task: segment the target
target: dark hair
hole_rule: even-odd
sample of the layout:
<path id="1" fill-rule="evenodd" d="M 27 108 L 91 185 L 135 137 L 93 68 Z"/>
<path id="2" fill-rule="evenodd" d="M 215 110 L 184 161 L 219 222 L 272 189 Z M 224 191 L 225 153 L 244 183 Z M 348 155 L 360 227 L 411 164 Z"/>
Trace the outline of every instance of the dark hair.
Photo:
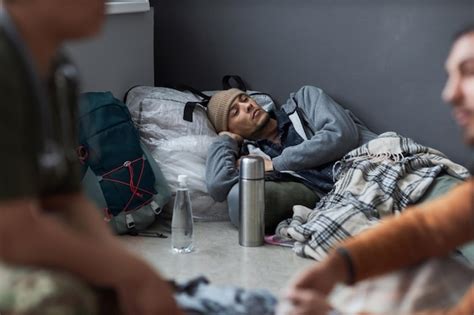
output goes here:
<path id="1" fill-rule="evenodd" d="M 472 24 L 464 27 L 456 33 L 455 34 L 453 42 L 454 40 L 454 42 L 461 38 L 462 37 L 471 33 L 474 33 L 474 24 Z"/>

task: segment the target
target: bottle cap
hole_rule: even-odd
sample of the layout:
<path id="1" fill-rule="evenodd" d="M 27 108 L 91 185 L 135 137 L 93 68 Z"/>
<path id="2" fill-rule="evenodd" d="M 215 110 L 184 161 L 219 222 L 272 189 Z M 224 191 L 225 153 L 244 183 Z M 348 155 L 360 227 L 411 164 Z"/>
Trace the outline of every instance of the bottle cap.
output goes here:
<path id="1" fill-rule="evenodd" d="M 246 156 L 241 158 L 240 165 L 240 179 L 249 179 L 251 180 L 256 179 L 263 179 L 265 171 L 263 158 L 256 156 Z"/>
<path id="2" fill-rule="evenodd" d="M 187 180 L 188 176 L 186 175 L 178 175 L 178 182 L 179 184 L 183 184 L 185 185 L 187 184 Z"/>

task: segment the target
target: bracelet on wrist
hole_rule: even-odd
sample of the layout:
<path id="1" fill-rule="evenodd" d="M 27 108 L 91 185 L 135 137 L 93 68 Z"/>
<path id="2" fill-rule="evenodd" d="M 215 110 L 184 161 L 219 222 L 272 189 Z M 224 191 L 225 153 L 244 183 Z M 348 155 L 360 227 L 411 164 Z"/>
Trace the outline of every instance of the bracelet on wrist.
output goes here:
<path id="1" fill-rule="evenodd" d="M 347 274 L 346 284 L 351 285 L 355 283 L 355 269 L 352 258 L 349 252 L 346 248 L 342 247 L 340 247 L 336 249 L 337 254 L 339 254 L 342 259 L 343 259 L 346 266 Z"/>

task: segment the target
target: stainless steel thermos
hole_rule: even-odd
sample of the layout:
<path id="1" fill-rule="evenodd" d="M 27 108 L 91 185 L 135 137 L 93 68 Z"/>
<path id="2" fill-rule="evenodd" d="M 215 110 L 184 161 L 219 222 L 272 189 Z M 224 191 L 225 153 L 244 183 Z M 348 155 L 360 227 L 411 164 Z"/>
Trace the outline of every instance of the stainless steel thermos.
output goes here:
<path id="1" fill-rule="evenodd" d="M 264 162 L 262 158 L 257 156 L 247 156 L 241 158 L 240 167 L 239 196 L 239 245 L 247 247 L 263 246 L 264 242 L 264 213 L 265 209 L 264 190 Z"/>

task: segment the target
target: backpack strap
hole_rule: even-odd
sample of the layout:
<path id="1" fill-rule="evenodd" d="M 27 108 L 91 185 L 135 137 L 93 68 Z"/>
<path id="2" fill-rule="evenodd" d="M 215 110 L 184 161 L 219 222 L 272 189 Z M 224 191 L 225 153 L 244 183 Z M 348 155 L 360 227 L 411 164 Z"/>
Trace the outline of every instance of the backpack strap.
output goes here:
<path id="1" fill-rule="evenodd" d="M 196 106 L 200 106 L 204 108 L 206 108 L 209 102 L 209 100 L 204 100 L 206 101 L 196 102 L 187 102 L 185 105 L 183 114 L 183 118 L 185 121 L 192 122 L 193 120 L 193 113 L 196 107 Z"/>
<path id="2" fill-rule="evenodd" d="M 188 91 L 201 98 L 202 99 L 201 101 L 193 102 L 187 102 L 185 105 L 183 114 L 183 118 L 185 121 L 192 122 L 193 120 L 193 113 L 197 105 L 206 108 L 211 98 L 212 97 L 190 86 L 186 85 L 181 85 L 176 88 L 181 91 Z"/>
<path id="3" fill-rule="evenodd" d="M 198 96 L 204 100 L 210 100 L 211 96 L 205 94 L 199 90 L 196 89 L 188 85 L 180 85 L 175 89 L 182 91 L 188 91 Z"/>
<path id="4" fill-rule="evenodd" d="M 123 97 L 123 102 L 126 103 L 128 98 L 128 96 L 131 91 L 132 90 L 137 87 L 143 86 L 141 85 L 135 85 L 131 87 L 125 92 L 125 93 Z"/>
<path id="5" fill-rule="evenodd" d="M 134 210 L 129 207 L 136 198 L 146 198 L 139 207 L 141 207 L 149 203 L 152 199 L 154 195 L 154 191 L 149 191 L 141 187 L 141 182 L 144 169 L 146 161 L 146 155 L 141 155 L 143 156 L 132 161 L 126 161 L 120 166 L 105 173 L 101 175 L 99 181 L 107 181 L 111 182 L 128 187 L 131 193 L 131 196 L 122 210 L 120 210 L 124 212 Z M 127 169 L 130 178 L 129 182 L 124 182 L 116 179 L 111 176 L 117 172 L 122 170 Z M 140 172 L 137 180 L 134 182 L 134 170 L 133 165 L 135 164 L 139 165 Z M 126 217 L 127 221 L 127 228 L 128 226 L 128 217 Z"/>
<path id="6" fill-rule="evenodd" d="M 249 90 L 241 77 L 237 75 L 225 75 L 222 80 L 223 89 L 225 90 L 230 89 L 234 87 L 231 83 L 231 80 L 233 80 L 238 84 L 235 87 L 245 92 L 245 91 Z"/>
<path id="7" fill-rule="evenodd" d="M 134 219 L 132 215 L 132 214 L 129 213 L 125 215 L 126 225 L 128 229 L 128 235 L 135 236 L 149 237 L 160 238 L 168 238 L 167 236 L 162 233 L 154 231 L 138 231 L 136 227 Z"/>

